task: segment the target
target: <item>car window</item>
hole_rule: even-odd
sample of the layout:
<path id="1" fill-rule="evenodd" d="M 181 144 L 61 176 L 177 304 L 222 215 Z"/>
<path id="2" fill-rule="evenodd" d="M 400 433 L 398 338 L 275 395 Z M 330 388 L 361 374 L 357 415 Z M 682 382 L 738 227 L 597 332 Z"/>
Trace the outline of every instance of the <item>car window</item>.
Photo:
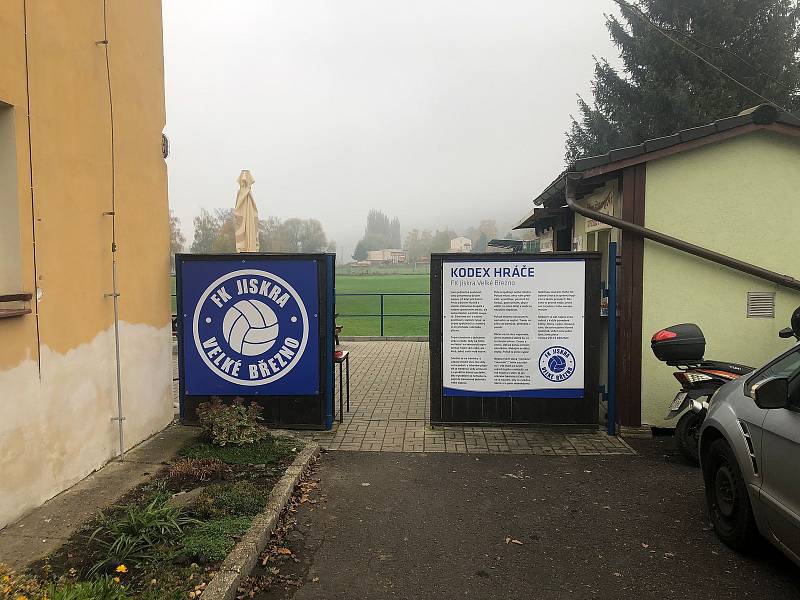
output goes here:
<path id="1" fill-rule="evenodd" d="M 769 378 L 776 377 L 785 377 L 790 379 L 790 390 L 793 383 L 795 388 L 800 380 L 800 346 L 789 353 L 784 355 L 758 372 L 747 382 L 746 393 L 748 396 L 752 396 L 751 392 L 754 385 Z M 794 395 L 798 395 L 796 389 Z"/>

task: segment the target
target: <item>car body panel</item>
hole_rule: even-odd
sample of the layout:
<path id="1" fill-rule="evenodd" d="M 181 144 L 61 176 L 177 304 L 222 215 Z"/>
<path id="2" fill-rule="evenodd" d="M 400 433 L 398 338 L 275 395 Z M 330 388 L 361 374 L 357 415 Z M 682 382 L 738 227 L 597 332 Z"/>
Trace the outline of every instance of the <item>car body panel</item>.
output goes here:
<path id="1" fill-rule="evenodd" d="M 764 466 L 763 483 L 761 492 L 763 505 L 766 511 L 770 527 L 778 539 L 795 553 L 800 553 L 800 477 L 798 471 L 800 456 L 800 413 L 787 409 L 774 409 L 769 411 L 765 421 L 762 449 Z"/>
<path id="2" fill-rule="evenodd" d="M 750 377 L 743 377 L 722 386 L 710 401 L 708 412 L 700 433 L 700 446 L 701 467 L 705 450 L 715 438 L 723 437 L 734 452 L 749 493 L 753 514 L 760 533 L 800 566 L 800 477 L 797 472 L 800 461 L 800 410 L 791 408 L 761 409 L 749 395 L 753 382 L 771 374 L 769 367 L 778 360 L 800 349 L 800 345 L 782 354 Z M 796 386 L 793 391 L 796 397 L 799 393 Z"/>

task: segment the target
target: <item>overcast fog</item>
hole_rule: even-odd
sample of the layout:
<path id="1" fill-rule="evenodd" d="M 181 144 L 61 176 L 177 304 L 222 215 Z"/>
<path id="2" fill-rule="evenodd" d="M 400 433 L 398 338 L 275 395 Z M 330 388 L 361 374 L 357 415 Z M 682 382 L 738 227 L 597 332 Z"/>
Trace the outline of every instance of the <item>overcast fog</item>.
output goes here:
<path id="1" fill-rule="evenodd" d="M 287 2 L 269 0 L 165 0 L 163 4 L 168 135 L 172 145 L 168 161 L 170 202 L 191 244 L 191 221 L 201 208 L 233 208 L 240 169 L 251 169 L 256 181 L 253 191 L 261 216 L 319 218 L 329 239 L 337 241 L 339 260 L 348 260 L 363 231 L 370 207 L 400 218 L 403 235 L 411 228 L 462 230 L 487 218 L 496 219 L 501 235 L 531 207 L 531 200 L 563 167 L 564 133 L 576 108 L 576 93 L 588 97 L 594 55 L 617 58 L 604 24 L 603 12 L 615 11 L 612 0 L 567 0 L 560 2 L 521 0 L 416 0 L 400 2 L 377 0 L 307 0 Z"/>

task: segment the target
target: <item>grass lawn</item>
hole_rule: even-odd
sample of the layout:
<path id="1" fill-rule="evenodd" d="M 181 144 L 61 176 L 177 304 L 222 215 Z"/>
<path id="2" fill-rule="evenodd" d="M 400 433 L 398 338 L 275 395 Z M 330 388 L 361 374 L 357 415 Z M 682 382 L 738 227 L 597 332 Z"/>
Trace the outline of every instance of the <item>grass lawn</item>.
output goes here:
<path id="1" fill-rule="evenodd" d="M 354 314 L 380 314 L 380 296 L 348 296 L 347 293 L 400 293 L 419 292 L 427 295 L 421 296 L 384 296 L 384 315 L 412 314 L 421 316 L 384 316 L 384 336 L 428 336 L 429 306 L 429 274 L 389 275 L 371 275 L 336 275 L 336 311 L 339 315 L 336 323 L 343 326 L 342 336 L 359 336 L 380 335 L 380 316 L 361 317 L 347 316 Z"/>
<path id="2" fill-rule="evenodd" d="M 380 336 L 380 316 L 359 317 L 346 315 L 380 315 L 380 296 L 348 296 L 342 294 L 353 293 L 405 293 L 414 292 L 429 293 L 429 274 L 392 274 L 336 275 L 336 311 L 339 315 L 337 323 L 344 326 L 342 336 Z M 384 336 L 428 336 L 429 296 L 384 296 L 384 314 L 394 315 L 403 314 L 412 314 L 421 316 L 389 316 L 384 318 Z M 172 301 L 172 312 L 177 312 L 174 295 Z M 175 290 L 175 278 L 171 277 L 171 283 L 173 294 Z"/>

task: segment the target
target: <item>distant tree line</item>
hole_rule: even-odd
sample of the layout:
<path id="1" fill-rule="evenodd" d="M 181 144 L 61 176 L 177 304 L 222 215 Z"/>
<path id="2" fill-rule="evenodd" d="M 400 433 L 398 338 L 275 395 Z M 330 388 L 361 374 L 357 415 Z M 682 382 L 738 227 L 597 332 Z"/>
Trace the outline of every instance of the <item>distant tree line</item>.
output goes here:
<path id="1" fill-rule="evenodd" d="M 170 254 L 172 267 L 174 270 L 174 255 L 183 251 L 186 243 L 186 238 L 181 230 L 180 219 L 170 210 L 169 216 L 170 234 Z"/>
<path id="2" fill-rule="evenodd" d="M 451 229 L 447 229 L 434 231 L 414 229 L 407 233 L 404 245 L 409 262 L 416 262 L 425 257 L 429 257 L 431 253 L 438 253 L 447 252 L 450 248 L 450 241 L 460 235 Z M 487 251 L 488 242 L 492 239 L 497 237 L 497 229 L 495 220 L 482 220 L 478 227 L 469 227 L 461 235 L 472 240 L 472 253 L 482 253 Z"/>
<path id="3" fill-rule="evenodd" d="M 468 238 L 472 241 L 472 252 L 479 253 L 486 252 L 489 241 L 499 235 L 495 220 L 483 219 L 477 227 L 471 226 L 460 234 L 450 228 L 435 231 L 418 229 L 408 231 L 401 244 L 400 222 L 397 218 L 390 219 L 383 211 L 373 209 L 369 211 L 364 237 L 357 244 L 352 256 L 355 261 L 366 260 L 369 251 L 402 247 L 407 252 L 407 262 L 417 262 L 424 258 L 428 258 L 432 253 L 440 253 L 449 251 L 451 240 L 461 236 Z M 513 237 L 510 232 L 505 237 Z"/>
<path id="4" fill-rule="evenodd" d="M 321 224 L 318 220 L 293 218 L 282 220 L 272 217 L 259 221 L 259 242 L 260 252 L 294 252 L 313 253 L 325 251 L 334 252 L 336 247 L 335 242 L 328 240 Z M 194 238 L 189 249 L 190 253 L 232 253 L 236 251 L 235 236 L 235 218 L 233 209 L 217 209 L 212 212 L 202 208 L 200 214 L 193 218 L 194 230 Z M 170 213 L 171 251 L 173 258 L 175 253 L 183 251 L 186 246 L 186 240 L 181 230 L 179 218 Z"/>

